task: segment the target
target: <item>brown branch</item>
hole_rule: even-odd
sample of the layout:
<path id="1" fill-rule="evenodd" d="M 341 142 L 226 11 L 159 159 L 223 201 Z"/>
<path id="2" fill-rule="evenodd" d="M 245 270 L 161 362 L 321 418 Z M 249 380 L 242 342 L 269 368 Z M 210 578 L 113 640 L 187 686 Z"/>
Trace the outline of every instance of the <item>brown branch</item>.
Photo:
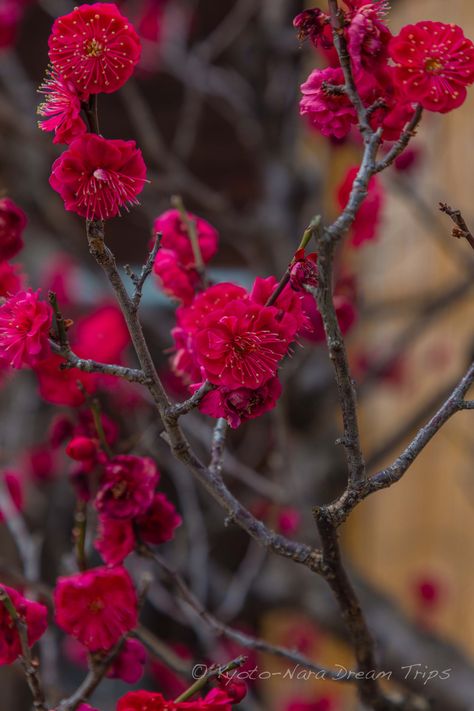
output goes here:
<path id="1" fill-rule="evenodd" d="M 462 215 L 461 211 L 451 208 L 447 203 L 440 203 L 440 210 L 449 216 L 456 225 L 452 233 L 455 238 L 465 238 L 469 243 L 474 250 L 474 237 L 469 229 L 465 220 Z"/>
<path id="2" fill-rule="evenodd" d="M 139 275 L 134 273 L 129 265 L 125 265 L 124 270 L 133 282 L 135 288 L 132 298 L 133 309 L 138 310 L 141 302 L 144 284 L 152 272 L 157 254 L 160 248 L 162 236 L 161 233 L 156 233 L 153 245 Z"/>
<path id="3" fill-rule="evenodd" d="M 474 362 L 447 399 L 425 426 L 420 429 L 414 438 L 396 460 L 389 466 L 382 470 L 366 481 L 354 486 L 349 486 L 337 501 L 329 505 L 322 507 L 325 516 L 329 518 L 334 526 L 339 526 L 345 521 L 355 506 L 372 493 L 391 486 L 400 480 L 419 455 L 448 420 L 459 411 L 470 408 L 469 401 L 465 401 L 465 396 L 474 381 Z"/>
<path id="4" fill-rule="evenodd" d="M 408 145 L 410 141 L 416 134 L 416 130 L 421 120 L 423 113 L 423 108 L 417 103 L 413 116 L 402 132 L 397 142 L 392 146 L 390 150 L 382 160 L 378 161 L 373 172 L 377 173 L 382 171 L 389 167 L 404 150 Z"/>
<path id="5" fill-rule="evenodd" d="M 75 711 L 81 703 L 86 703 L 95 690 L 103 680 L 115 659 L 122 649 L 126 639 L 124 636 L 112 649 L 106 656 L 95 655 L 91 655 L 90 660 L 90 668 L 87 675 L 76 691 L 67 698 L 62 700 L 57 707 L 57 711 Z"/>
<path id="6" fill-rule="evenodd" d="M 332 267 L 334 248 L 334 243 L 329 243 L 317 238 L 318 260 L 318 288 L 307 287 L 308 291 L 315 297 L 323 322 L 329 355 L 334 371 L 343 421 L 344 434 L 340 442 L 345 448 L 348 471 L 348 479 L 351 486 L 359 483 L 365 480 L 366 470 L 361 446 L 357 413 L 356 393 L 349 367 L 347 353 L 343 336 L 338 321 L 333 299 L 332 278 Z"/>
<path id="7" fill-rule="evenodd" d="M 162 421 L 165 431 L 162 436 L 166 439 L 176 459 L 186 465 L 215 500 L 226 510 L 229 521 L 233 521 L 264 547 L 284 557 L 290 558 L 314 571 L 319 571 L 320 553 L 309 545 L 291 540 L 269 529 L 265 524 L 250 513 L 231 493 L 220 476 L 204 465 L 192 450 L 175 416 L 169 414 L 171 404 L 157 373 L 150 352 L 146 343 L 140 321 L 118 271 L 114 256 L 105 244 L 103 223 L 98 221 L 86 222 L 86 228 L 90 252 L 104 272 L 115 293 L 116 297 L 125 319 L 139 361 L 147 381 L 147 387 L 152 397 Z"/>
<path id="8" fill-rule="evenodd" d="M 47 711 L 47 706 L 39 675 L 39 664 L 37 660 L 33 658 L 28 641 L 28 630 L 26 622 L 17 611 L 8 593 L 0 585 L 0 602 L 5 608 L 12 620 L 17 631 L 21 647 L 21 661 L 29 688 L 33 697 L 33 706 L 36 711 Z"/>
<path id="9" fill-rule="evenodd" d="M 347 46 L 346 40 L 344 36 L 344 25 L 343 16 L 338 6 L 337 0 L 328 0 L 329 11 L 333 33 L 334 44 L 336 49 L 344 76 L 346 93 L 357 112 L 360 130 L 367 141 L 373 132 L 368 120 L 367 111 L 358 92 L 353 75 L 350 55 Z"/>
<path id="10" fill-rule="evenodd" d="M 99 374 L 118 377 L 132 383 L 147 384 L 147 379 L 142 370 L 125 367 L 117 365 L 107 364 L 89 359 L 84 359 L 79 357 L 71 350 L 69 344 L 66 348 L 55 341 L 50 340 L 50 346 L 53 352 L 63 357 L 65 361 L 60 367 L 67 369 L 76 368 L 82 372 Z"/>
<path id="11" fill-rule="evenodd" d="M 291 661 L 315 673 L 321 674 L 325 678 L 337 681 L 342 679 L 339 673 L 316 664 L 306 657 L 295 650 L 291 650 L 281 646 L 271 644 L 262 639 L 252 636 L 228 626 L 207 610 L 189 588 L 180 574 L 159 554 L 147 548 L 142 548 L 140 552 L 144 555 L 154 560 L 165 573 L 183 599 L 214 631 L 217 635 L 225 637 L 234 641 L 246 648 L 270 654 L 277 657 Z"/>
<path id="12" fill-rule="evenodd" d="M 206 380 L 191 397 L 185 401 L 176 404 L 170 407 L 167 412 L 168 417 L 177 419 L 183 415 L 187 414 L 198 407 L 198 406 L 207 393 L 208 393 L 217 387 Z"/>
<path id="13" fill-rule="evenodd" d="M 375 643 L 365 620 L 358 597 L 349 579 L 342 563 L 339 545 L 337 528 L 327 514 L 326 507 L 314 509 L 314 514 L 320 535 L 323 551 L 323 575 L 331 589 L 337 601 L 354 649 L 358 667 L 358 673 L 354 676 L 358 683 L 358 691 L 362 702 L 375 711 L 389 711 L 397 709 L 401 711 L 413 711 L 429 707 L 417 696 L 412 698 L 405 695 L 390 696 L 381 687 L 379 681 L 375 678 L 378 667 L 378 661 L 375 654 Z"/>

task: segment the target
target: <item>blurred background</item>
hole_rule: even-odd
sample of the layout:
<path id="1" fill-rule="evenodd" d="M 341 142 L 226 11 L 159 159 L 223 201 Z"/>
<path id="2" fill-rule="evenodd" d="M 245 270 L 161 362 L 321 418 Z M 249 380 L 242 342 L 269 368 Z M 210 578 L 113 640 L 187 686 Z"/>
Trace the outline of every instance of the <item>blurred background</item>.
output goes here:
<path id="1" fill-rule="evenodd" d="M 313 133 L 298 114 L 299 85 L 323 57 L 298 39 L 291 20 L 306 4 L 294 0 L 126 0 L 119 6 L 138 28 L 145 48 L 138 73 L 119 93 L 100 97 L 101 132 L 108 138 L 135 139 L 143 151 L 150 177 L 140 207 L 109 224 L 107 238 L 120 263 L 138 267 L 146 257 L 153 219 L 169 207 L 171 194 L 182 194 L 187 207 L 213 224 L 220 232 L 220 249 L 210 268 L 211 279 L 250 285 L 256 275 L 282 274 L 310 217 L 318 212 L 328 220 L 338 212 L 337 189 L 362 152 L 356 136 L 336 144 Z M 467 243 L 452 239 L 450 221 L 437 210 L 440 200 L 456 206 L 473 225 L 472 166 L 474 92 L 462 108 L 446 116 L 426 115 L 407 159 L 383 175 L 374 219 L 376 238 L 356 250 L 344 245 L 338 257 L 338 291 L 347 304 L 347 337 L 354 374 L 358 382 L 364 449 L 371 473 L 390 462 L 439 405 L 466 368 L 474 352 L 473 297 L 474 256 Z M 346 559 L 379 647 L 381 669 L 393 671 L 392 682 L 421 692 L 441 711 L 474 709 L 473 441 L 471 413 L 465 411 L 449 421 L 399 484 L 360 505 L 342 531 Z M 171 458 L 157 437 L 153 413 L 139 391 L 126 389 L 100 404 L 118 426 L 120 447 L 156 457 L 166 489 L 183 516 L 185 523 L 163 553 L 180 569 L 199 598 L 223 620 L 279 644 L 295 647 L 321 664 L 351 668 L 352 659 L 337 608 L 323 582 L 286 561 L 272 558 L 232 526 L 225 527 L 222 513 Z M 13 0 L 18 14 L 0 4 L 0 190 L 26 210 L 29 220 L 21 264 L 31 286 L 59 291 L 66 316 L 78 319 L 111 297 L 89 256 L 82 221 L 67 213 L 48 183 L 51 164 L 61 150 L 36 125 L 37 90 L 47 67 L 47 41 L 53 18 L 73 9 L 68 0 Z M 278 409 L 232 433 L 223 471 L 230 487 L 250 508 L 287 535 L 316 544 L 310 506 L 333 499 L 345 486 L 344 457 L 334 443 L 340 431 L 332 372 L 323 345 L 304 341 L 283 369 L 284 395 Z M 0 397 L 0 454 L 3 473 L 13 470 L 21 480 L 20 552 L 14 546 L 10 527 L 0 527 L 0 580 L 11 585 L 31 585 L 45 599 L 57 576 L 71 570 L 70 548 L 74 501 L 64 449 L 53 447 L 50 433 L 59 413 L 73 420 L 78 413 L 42 402 L 32 373 L 3 376 Z M 242 709 L 278 711 L 345 711 L 359 708 L 352 687 L 342 683 L 281 678 L 289 663 L 254 655 L 248 663 L 275 674 L 253 682 Z M 185 659 L 227 661 L 242 650 L 216 637 L 194 613 L 179 604 L 164 580 L 151 584 L 142 621 L 162 641 Z M 427 19 L 458 23 L 474 39 L 474 6 L 471 0 L 393 0 L 389 24 L 393 33 L 409 22 Z M 185 393 L 167 368 L 175 307 L 149 279 L 142 313 L 156 360 L 176 398 Z M 54 628 L 40 644 L 45 679 L 53 694 L 71 690 L 84 673 Z M 29 709 L 29 696 L 19 668 L 0 669 L 0 711 Z M 173 694 L 182 682 L 178 674 L 166 672 L 155 647 L 140 686 Z M 185 419 L 185 428 L 204 457 L 210 443 L 212 421 L 194 412 Z M 101 711 L 110 711 L 126 686 L 107 680 L 93 699 Z M 445 680 L 416 677 L 405 668 L 416 663 L 421 670 L 451 670 Z M 132 559 L 131 569 L 140 576 L 147 565 Z"/>

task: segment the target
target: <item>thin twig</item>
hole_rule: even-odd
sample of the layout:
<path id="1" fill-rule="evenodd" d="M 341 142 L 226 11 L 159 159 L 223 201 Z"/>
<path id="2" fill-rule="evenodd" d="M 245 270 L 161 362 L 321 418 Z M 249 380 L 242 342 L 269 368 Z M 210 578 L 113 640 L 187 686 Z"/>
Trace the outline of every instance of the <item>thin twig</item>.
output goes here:
<path id="1" fill-rule="evenodd" d="M 469 243 L 474 250 L 474 237 L 469 229 L 467 224 L 460 210 L 453 209 L 447 203 L 440 203 L 440 210 L 449 216 L 456 225 L 452 233 L 455 238 L 465 238 Z"/>
<path id="2" fill-rule="evenodd" d="M 209 466 L 210 471 L 216 476 L 220 476 L 222 471 L 224 455 L 225 453 L 225 442 L 227 430 L 227 421 L 223 418 L 219 418 L 214 428 L 211 449 L 211 462 Z"/>
<path id="3" fill-rule="evenodd" d="M 64 369 L 76 368 L 82 372 L 93 373 L 110 376 L 117 377 L 132 383 L 147 384 L 147 379 L 142 370 L 115 365 L 102 363 L 94 360 L 81 358 L 68 348 L 68 350 L 64 350 L 59 343 L 50 340 L 50 345 L 53 352 L 63 357 L 65 361 L 60 367 Z"/>
<path id="4" fill-rule="evenodd" d="M 217 665 L 217 664 L 210 666 L 202 676 L 190 687 L 175 699 L 176 704 L 189 700 L 197 693 L 202 690 L 211 679 L 224 675 L 231 671 L 241 667 L 245 663 L 247 658 L 243 655 L 241 655 L 230 662 L 223 665 Z"/>
<path id="5" fill-rule="evenodd" d="M 153 245 L 139 275 L 134 273 L 129 265 L 125 265 L 124 270 L 131 279 L 135 287 L 132 299 L 133 309 L 138 310 L 142 297 L 143 288 L 146 281 L 153 269 L 157 254 L 160 248 L 162 236 L 161 233 L 156 233 Z"/>
<path id="6" fill-rule="evenodd" d="M 39 665 L 37 660 L 33 659 L 28 640 L 28 630 L 26 622 L 18 612 L 6 590 L 0 586 L 0 603 L 4 606 L 12 621 L 17 631 L 21 647 L 21 655 L 20 659 L 24 670 L 28 685 L 33 697 L 33 706 L 36 711 L 47 711 L 47 706 L 39 675 Z"/>
<path id="7" fill-rule="evenodd" d="M 377 162 L 374 169 L 374 173 L 378 173 L 388 168 L 405 149 L 408 145 L 410 141 L 416 134 L 416 130 L 421 120 L 423 113 L 422 107 L 418 104 L 415 109 L 413 116 L 402 132 L 399 139 L 391 148 L 384 158 Z"/>
<path id="8" fill-rule="evenodd" d="M 328 679 L 339 680 L 341 676 L 338 672 L 322 667 L 298 652 L 281 646 L 271 644 L 261 639 L 235 629 L 225 624 L 205 608 L 189 588 L 180 574 L 157 552 L 149 550 L 141 551 L 148 557 L 152 558 L 165 573 L 181 596 L 196 613 L 219 635 L 232 640 L 246 648 L 271 654 L 277 657 L 291 661 L 315 673 L 319 673 Z"/>
<path id="9" fill-rule="evenodd" d="M 200 277 L 203 287 L 206 287 L 206 279 L 205 264 L 203 259 L 195 220 L 191 218 L 185 207 L 182 197 L 178 195 L 172 197 L 171 202 L 173 207 L 178 210 L 184 227 L 190 241 L 193 253 L 196 271 L 197 271 Z"/>
<path id="10" fill-rule="evenodd" d="M 187 414 L 198 407 L 198 406 L 207 393 L 208 393 L 217 387 L 206 380 L 193 395 L 187 400 L 172 406 L 168 409 L 167 414 L 170 417 L 174 417 L 177 419 L 183 415 Z"/>

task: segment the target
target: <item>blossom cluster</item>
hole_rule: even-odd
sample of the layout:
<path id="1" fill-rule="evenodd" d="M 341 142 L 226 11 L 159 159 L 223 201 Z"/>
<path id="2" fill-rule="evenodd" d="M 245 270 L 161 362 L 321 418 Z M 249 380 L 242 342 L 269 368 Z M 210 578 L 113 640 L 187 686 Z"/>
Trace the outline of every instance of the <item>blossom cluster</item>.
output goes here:
<path id="1" fill-rule="evenodd" d="M 105 220 L 120 214 L 121 208 L 135 203 L 146 182 L 146 168 L 141 152 L 133 141 L 106 139 L 100 135 L 95 116 L 95 101 L 98 94 L 116 92 L 130 78 L 140 58 L 141 42 L 135 29 L 114 3 L 83 4 L 55 21 L 49 40 L 49 57 L 51 65 L 40 91 L 46 98 L 37 111 L 43 117 L 39 124 L 43 131 L 54 131 L 54 142 L 68 145 L 67 150 L 63 152 L 53 165 L 50 181 L 51 187 L 62 197 L 66 209 L 90 220 Z"/>

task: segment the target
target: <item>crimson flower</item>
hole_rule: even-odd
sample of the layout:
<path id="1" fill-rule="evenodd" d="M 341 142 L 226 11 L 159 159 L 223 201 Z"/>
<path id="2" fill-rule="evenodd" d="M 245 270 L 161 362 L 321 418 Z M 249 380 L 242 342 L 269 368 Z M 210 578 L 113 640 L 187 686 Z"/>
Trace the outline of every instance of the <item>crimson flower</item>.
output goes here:
<path id="1" fill-rule="evenodd" d="M 54 23 L 49 41 L 49 56 L 53 66 L 63 79 L 73 83 L 78 91 L 92 94 L 113 92 L 120 88 L 130 77 L 140 57 L 141 49 L 139 37 L 131 24 L 120 12 L 114 3 L 96 3 L 91 5 L 85 4 L 75 8 L 73 12 L 58 18 Z"/>
<path id="2" fill-rule="evenodd" d="M 224 418 L 232 428 L 237 428 L 245 421 L 256 418 L 269 411 L 275 407 L 282 391 L 281 384 L 278 377 L 274 377 L 257 389 L 243 387 L 232 389 L 222 386 L 206 394 L 199 404 L 199 410 L 203 413 L 215 418 Z"/>
<path id="3" fill-rule="evenodd" d="M 153 228 L 155 233 L 161 234 L 161 248 L 157 255 L 154 266 L 154 271 L 160 282 L 164 292 L 186 304 L 191 303 L 199 280 L 193 248 L 185 225 L 178 210 L 173 209 L 165 212 L 155 219 Z M 216 252 L 218 243 L 218 233 L 207 221 L 191 213 L 187 213 L 189 218 L 194 224 L 200 251 L 203 262 L 207 264 Z"/>
<path id="4" fill-rule="evenodd" d="M 9 198 L 2 198 L 0 201 L 0 260 L 12 259 L 23 247 L 22 235 L 27 223 L 25 212 Z"/>
<path id="5" fill-rule="evenodd" d="M 387 62 L 388 55 L 388 45 L 392 36 L 391 32 L 381 19 L 383 4 L 363 2 L 358 8 L 354 7 L 350 19 L 350 23 L 347 30 L 347 46 L 355 73 L 364 70 L 369 72 L 376 71 Z"/>
<path id="6" fill-rule="evenodd" d="M 7 593 L 21 620 L 26 623 L 27 629 L 27 633 L 28 645 L 31 646 L 43 635 L 47 628 L 47 608 L 42 604 L 26 599 L 16 590 L 1 584 L 0 588 Z M 9 664 L 13 663 L 21 654 L 21 644 L 16 626 L 10 615 L 7 611 L 3 603 L 0 603 L 0 665 Z"/>
<path id="7" fill-rule="evenodd" d="M 45 95 L 45 100 L 38 108 L 38 112 L 43 118 L 39 123 L 39 127 L 45 131 L 55 131 L 55 136 L 53 142 L 68 144 L 76 137 L 86 132 L 86 126 L 81 116 L 81 101 L 87 100 L 87 95 L 79 94 L 74 84 L 62 78 L 55 70 L 49 72 L 44 82 L 37 91 Z"/>
<path id="8" fill-rule="evenodd" d="M 54 596 L 57 624 L 83 644 L 91 652 L 107 650 L 114 646 L 124 634 L 133 629 L 138 622 L 137 597 L 132 581 L 127 571 L 122 567 L 109 568 L 99 567 L 67 577 L 58 578 Z"/>
<path id="9" fill-rule="evenodd" d="M 143 691 L 130 692 L 120 699 L 117 706 L 117 711 L 228 711 L 232 711 L 232 698 L 226 693 L 219 689 L 214 689 L 204 698 L 191 701 L 177 702 L 167 700 L 159 693 Z"/>
<path id="10" fill-rule="evenodd" d="M 172 370 L 187 383 L 197 382 L 201 377 L 200 369 L 196 359 L 194 343 L 195 336 L 204 323 L 207 316 L 215 311 L 220 310 L 236 299 L 244 298 L 248 295 L 244 288 L 229 282 L 225 282 L 211 286 L 196 296 L 191 304 L 179 307 L 176 311 L 176 318 L 177 326 L 172 330 L 175 346 L 175 353 L 172 359 Z"/>
<path id="11" fill-rule="evenodd" d="M 275 376 L 279 364 L 286 353 L 289 345 L 295 334 L 295 329 L 288 330 L 277 318 L 278 312 L 277 308 L 261 306 L 244 299 L 232 301 L 225 309 L 212 313 L 206 318 L 202 328 L 195 336 L 195 346 L 197 359 L 203 368 L 207 379 L 212 383 L 230 388 L 246 387 L 256 389 Z"/>
<path id="12" fill-rule="evenodd" d="M 159 473 L 153 460 L 147 457 L 140 457 L 132 455 L 117 455 L 106 464 L 100 487 L 96 499 L 96 507 L 99 512 L 113 518 L 121 519 L 134 517 L 145 513 L 153 501 L 154 490 L 159 478 Z"/>
<path id="13" fill-rule="evenodd" d="M 98 550 L 105 563 L 111 566 L 121 564 L 124 560 L 135 548 L 135 534 L 133 528 L 132 521 L 127 519 L 115 519 L 105 515 L 99 515 L 99 522 L 98 535 L 94 543 L 96 550 Z"/>
<path id="14" fill-rule="evenodd" d="M 6 261 L 2 261 L 0 264 L 0 297 L 8 297 L 16 293 L 20 290 L 22 283 L 22 277 L 19 273 L 17 265 L 12 265 Z"/>
<path id="15" fill-rule="evenodd" d="M 295 254 L 290 267 L 290 286 L 296 291 L 305 292 L 305 286 L 317 287 L 318 281 L 317 253 L 310 253 L 305 255 L 305 249 L 298 249 Z"/>
<path id="16" fill-rule="evenodd" d="M 146 167 L 141 153 L 134 141 L 110 140 L 93 134 L 87 133 L 74 139 L 67 150 L 54 162 L 50 179 L 51 186 L 63 198 L 66 209 L 90 220 L 99 219 L 108 219 L 120 214 L 120 208 L 132 204 L 138 204 L 137 196 L 143 189 L 146 179 Z"/>
<path id="17" fill-rule="evenodd" d="M 75 368 L 65 369 L 61 367 L 64 363 L 64 359 L 60 355 L 52 354 L 37 363 L 34 368 L 38 381 L 40 395 L 44 400 L 53 404 L 77 407 L 83 404 L 85 400 L 84 392 L 78 386 L 79 381 L 86 392 L 91 393 L 95 391 L 97 380 L 97 375 L 90 373 L 86 373 Z"/>
<path id="18" fill-rule="evenodd" d="M 360 207 L 352 224 L 351 230 L 352 234 L 351 242 L 352 246 L 358 248 L 365 242 L 374 240 L 377 236 L 377 233 L 384 201 L 384 194 L 382 186 L 379 180 L 374 175 L 369 182 L 367 196 Z M 348 171 L 338 189 L 337 196 L 339 206 L 344 210 L 349 200 L 354 181 L 358 173 L 358 167 L 352 167 Z"/>
<path id="19" fill-rule="evenodd" d="M 462 105 L 466 97 L 466 86 L 474 83 L 474 44 L 464 36 L 463 30 L 457 25 L 438 22 L 425 21 L 403 27 L 399 34 L 390 41 L 389 54 L 396 64 L 395 73 L 395 80 L 401 92 L 411 101 L 420 103 L 423 108 L 434 112 L 446 113 Z"/>
<path id="20" fill-rule="evenodd" d="M 164 543 L 172 539 L 176 528 L 181 525 L 182 521 L 174 506 L 163 493 L 155 493 L 151 505 L 144 515 L 138 516 L 135 520 L 137 531 L 140 539 L 147 543 L 156 545 Z"/>
<path id="21" fill-rule="evenodd" d="M 18 369 L 24 366 L 32 366 L 45 356 L 48 348 L 48 336 L 52 321 L 52 310 L 49 304 L 39 300 L 40 289 L 36 293 L 30 289 L 11 296 L 0 308 L 0 358 L 8 361 L 12 367 Z"/>
<path id="22" fill-rule="evenodd" d="M 354 107 L 345 93 L 337 93 L 337 88 L 344 86 L 345 82 L 342 68 L 328 68 L 313 70 L 306 81 L 301 85 L 302 97 L 300 104 L 300 114 L 307 117 L 312 127 L 317 129 L 325 136 L 340 139 L 346 137 L 352 126 L 358 122 Z M 336 86 L 336 91 L 330 88 Z"/>

